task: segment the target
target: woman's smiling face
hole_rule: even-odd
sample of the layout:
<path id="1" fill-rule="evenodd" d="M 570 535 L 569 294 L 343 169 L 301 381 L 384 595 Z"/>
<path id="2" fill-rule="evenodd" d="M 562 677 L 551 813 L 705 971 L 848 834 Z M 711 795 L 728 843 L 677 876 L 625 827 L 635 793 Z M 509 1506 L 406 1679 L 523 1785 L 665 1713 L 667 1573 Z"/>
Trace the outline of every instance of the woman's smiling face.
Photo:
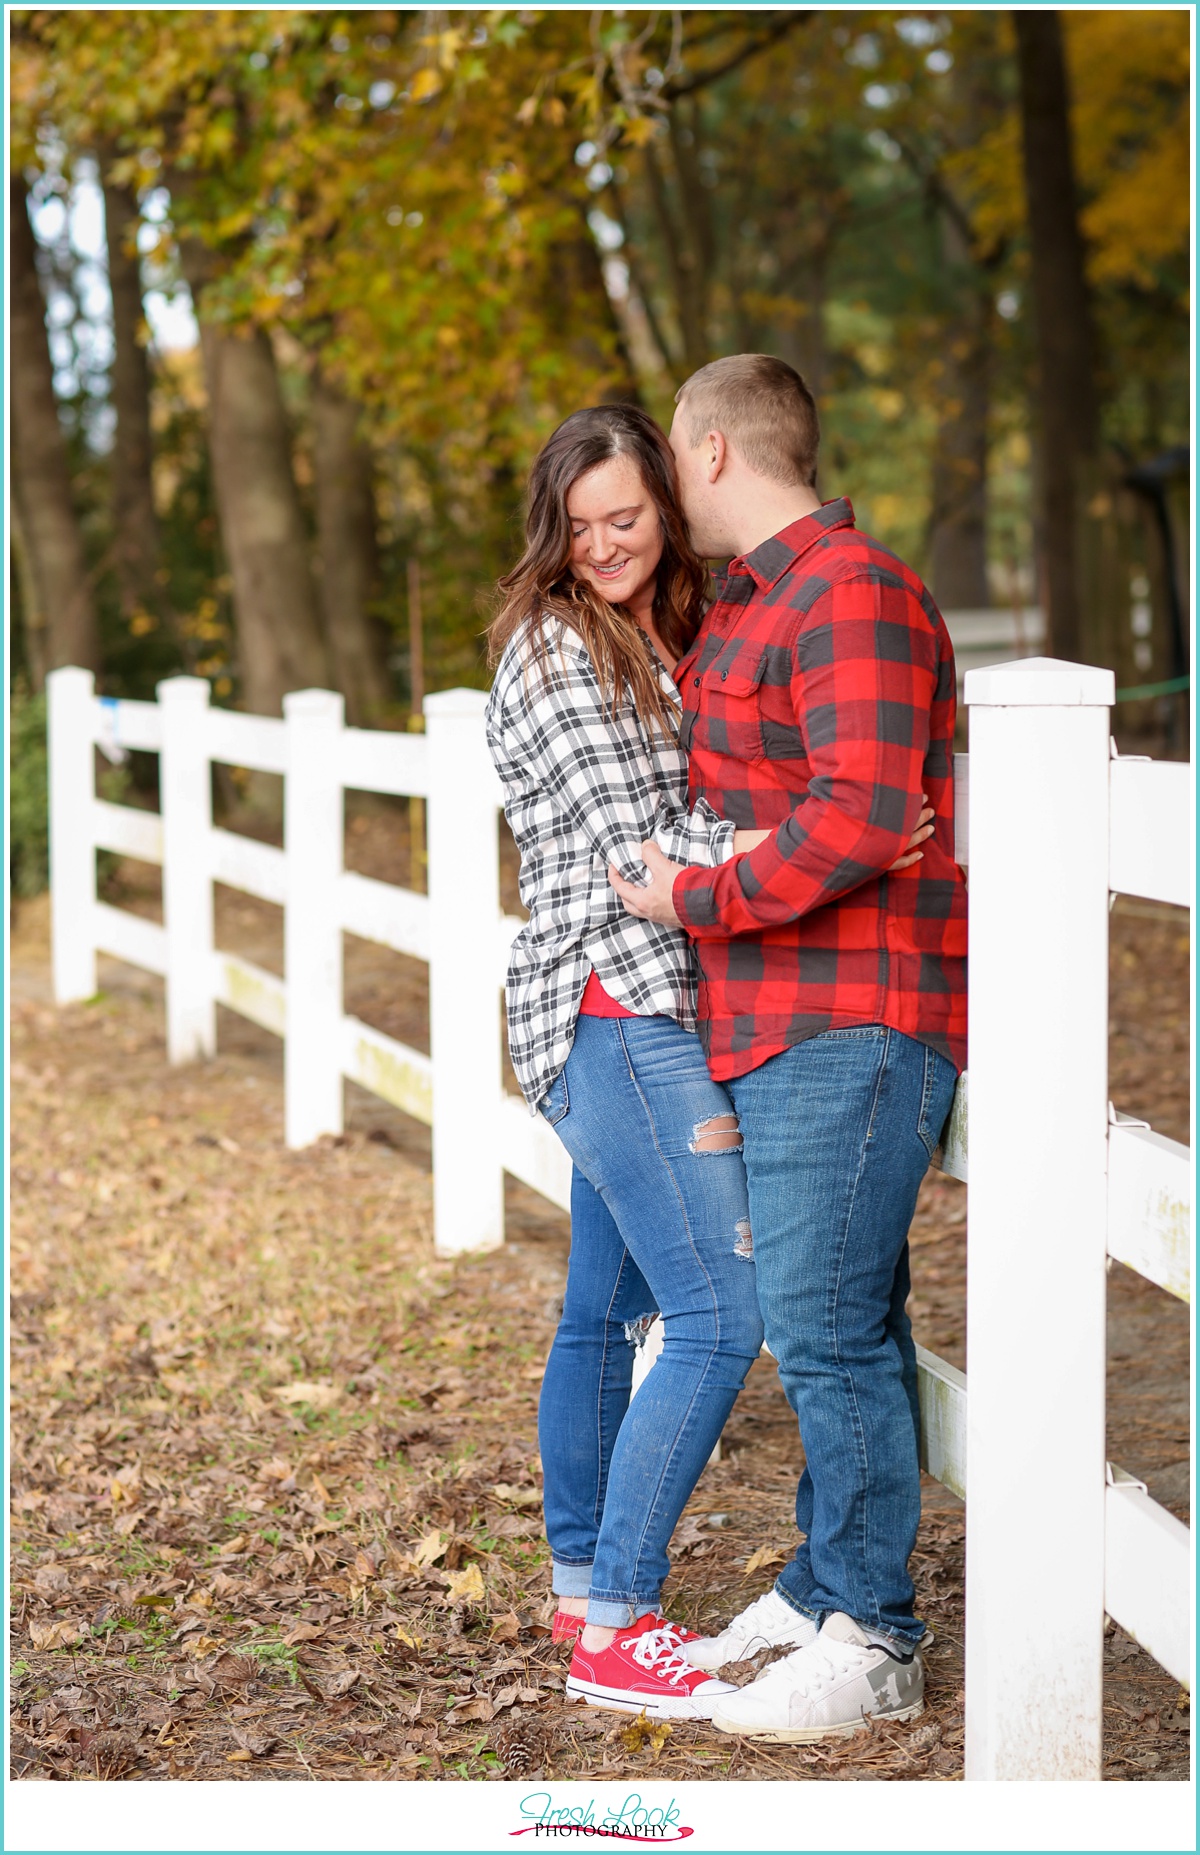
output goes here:
<path id="1" fill-rule="evenodd" d="M 566 498 L 571 537 L 570 571 L 597 591 L 610 603 L 623 605 L 642 617 L 652 613 L 656 573 L 663 550 L 663 536 L 658 511 L 635 462 L 625 455 L 606 460 L 575 479 Z"/>

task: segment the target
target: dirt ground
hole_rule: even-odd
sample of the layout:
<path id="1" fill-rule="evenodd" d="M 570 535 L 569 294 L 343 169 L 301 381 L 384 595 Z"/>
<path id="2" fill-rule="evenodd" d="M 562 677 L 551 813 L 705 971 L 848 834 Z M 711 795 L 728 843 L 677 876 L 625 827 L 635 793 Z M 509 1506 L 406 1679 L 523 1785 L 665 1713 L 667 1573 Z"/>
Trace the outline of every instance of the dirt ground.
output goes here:
<path id="1" fill-rule="evenodd" d="M 223 1012 L 215 1060 L 167 1069 L 159 982 L 105 959 L 96 1000 L 59 1012 L 51 1007 L 45 901 L 21 907 L 12 952 L 12 1475 L 14 1495 L 12 1775 L 24 1779 L 629 1777 L 956 1780 L 962 1776 L 962 1504 L 930 1480 L 914 1567 L 920 1612 L 934 1629 L 923 1718 L 820 1749 L 755 1746 L 689 1723 L 648 1734 L 628 1718 L 563 1704 L 566 1652 L 549 1641 L 547 1553 L 540 1529 L 535 1399 L 566 1273 L 567 1219 L 510 1181 L 504 1249 L 450 1264 L 432 1259 L 428 1131 L 350 1086 L 346 1136 L 297 1154 L 283 1148 L 280 1045 L 244 1021 Z M 668 1608 L 687 1623 L 715 1627 L 764 1588 L 791 1547 L 799 1443 L 773 1367 L 760 1361 L 676 1533 Z M 1113 917 L 1112 1096 L 1166 1134 L 1188 1139 L 1188 944 L 1182 915 L 1147 904 L 1119 903 Z M 1188 1309 L 1118 1266 L 1110 1276 L 1110 1456 L 1188 1518 Z M 1180 1780 L 1188 1775 L 1188 1716 L 1176 1684 L 1117 1629 L 1106 1636 L 1106 1777 Z M 923 1344 L 963 1366 L 965 1187 L 931 1173 L 913 1227 L 914 1325 Z M 346 1009 L 417 1046 L 427 1045 L 423 968 L 353 940 L 347 943 Z M 280 912 L 221 890 L 218 942 L 281 971 Z M 397 881 L 406 875 L 404 813 L 376 803 L 350 819 L 356 867 Z M 156 873 L 127 863 L 117 877 L 120 905 L 157 913 Z"/>

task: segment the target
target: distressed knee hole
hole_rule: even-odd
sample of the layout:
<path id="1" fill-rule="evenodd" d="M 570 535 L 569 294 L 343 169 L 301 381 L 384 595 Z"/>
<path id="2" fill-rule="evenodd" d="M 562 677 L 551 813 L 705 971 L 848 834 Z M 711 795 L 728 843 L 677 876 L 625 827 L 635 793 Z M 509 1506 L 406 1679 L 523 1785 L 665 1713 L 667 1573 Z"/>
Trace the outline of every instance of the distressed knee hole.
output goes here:
<path id="1" fill-rule="evenodd" d="M 691 1153 L 705 1153 L 740 1150 L 743 1144 L 737 1117 L 733 1113 L 715 1116 L 696 1124 L 693 1130 L 693 1139 L 688 1146 Z"/>
<path id="2" fill-rule="evenodd" d="M 627 1343 L 639 1350 L 645 1343 L 651 1328 L 657 1316 L 657 1312 L 651 1312 L 624 1324 L 624 1330 Z"/>
<path id="3" fill-rule="evenodd" d="M 734 1254 L 742 1259 L 753 1260 L 753 1240 L 750 1222 L 746 1219 L 739 1219 L 735 1225 L 735 1233 Z"/>

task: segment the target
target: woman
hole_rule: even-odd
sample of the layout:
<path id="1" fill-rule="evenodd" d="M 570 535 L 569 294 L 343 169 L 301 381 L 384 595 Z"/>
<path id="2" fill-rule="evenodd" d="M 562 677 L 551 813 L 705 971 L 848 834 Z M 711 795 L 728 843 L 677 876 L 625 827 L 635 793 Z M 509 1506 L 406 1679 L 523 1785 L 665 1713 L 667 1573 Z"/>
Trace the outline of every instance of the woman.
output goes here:
<path id="1" fill-rule="evenodd" d="M 610 863 L 632 882 L 644 876 L 639 844 L 652 836 L 672 860 L 710 865 L 754 847 L 767 833 L 737 831 L 703 803 L 688 813 L 686 762 L 675 736 L 679 701 L 669 672 L 691 644 L 701 618 L 706 571 L 689 547 L 676 498 L 673 461 L 663 433 L 641 410 L 623 404 L 576 412 L 549 439 L 531 470 L 525 554 L 506 578 L 488 640 L 497 670 L 487 714 L 488 743 L 504 788 L 506 814 L 521 853 L 521 894 L 531 916 L 514 943 L 506 987 L 511 1060 L 526 1098 L 555 1128 L 572 1158 L 571 1250 L 563 1313 L 546 1369 L 538 1412 L 545 1510 L 561 1636 L 579 1630 L 566 1691 L 592 1704 L 659 1717 L 708 1718 L 728 1686 L 687 1663 L 688 1633 L 664 1622 L 659 1605 L 670 1537 L 762 1343 L 740 1136 L 728 1096 L 709 1076 L 695 1031 L 694 977 L 685 935 L 627 915 L 606 879 Z M 631 1403 L 633 1342 L 659 1310 L 665 1342 L 654 1368 Z"/>

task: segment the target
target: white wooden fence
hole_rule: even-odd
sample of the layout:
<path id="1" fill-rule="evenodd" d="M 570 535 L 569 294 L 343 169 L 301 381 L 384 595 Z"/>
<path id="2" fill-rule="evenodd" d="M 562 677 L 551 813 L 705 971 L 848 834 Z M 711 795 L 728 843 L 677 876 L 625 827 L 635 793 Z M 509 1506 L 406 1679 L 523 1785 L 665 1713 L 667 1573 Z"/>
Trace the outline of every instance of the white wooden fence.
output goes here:
<path id="1" fill-rule="evenodd" d="M 971 1066 L 968 1333 L 971 1379 L 920 1349 L 924 1466 L 967 1502 L 967 1778 L 1088 1779 L 1100 1776 L 1102 1621 L 1106 1611 L 1182 1683 L 1192 1676 L 1190 1531 L 1105 1458 L 1105 1275 L 1109 1257 L 1128 1264 L 1172 1294 L 1190 1299 L 1191 1152 L 1110 1108 L 1107 1099 L 1107 945 L 1110 896 L 1117 891 L 1187 907 L 1191 894 L 1191 768 L 1115 758 L 1110 749 L 1111 672 L 1036 659 L 968 672 L 972 752 L 956 761 L 957 857 L 971 868 Z M 516 920 L 500 916 L 496 780 L 485 749 L 480 692 L 453 689 L 425 700 L 425 737 L 344 728 L 340 697 L 316 690 L 287 697 L 282 721 L 210 709 L 204 681 L 180 677 L 161 684 L 157 704 L 96 699 L 90 673 L 68 667 L 49 677 L 54 978 L 60 1004 L 94 994 L 98 951 L 164 976 L 169 1059 L 181 1063 L 213 1052 L 218 1002 L 285 1038 L 286 1141 L 297 1148 L 341 1129 L 344 1076 L 432 1126 L 436 1247 L 444 1255 L 501 1244 L 505 1169 L 566 1209 L 571 1168 L 554 1134 L 502 1087 L 499 990 Z M 342 934 L 348 931 L 430 963 L 430 1058 L 342 1012 Z M 346 788 L 428 798 L 429 895 L 416 894 L 342 869 L 343 797 Z M 284 775 L 284 850 L 213 827 L 210 798 L 212 761 Z M 284 906 L 286 982 L 213 945 L 215 880 Z M 94 744 L 159 752 L 162 816 L 107 804 L 94 795 Z M 95 853 L 101 847 L 164 865 L 162 927 L 96 900 Z M 963 1081 L 948 1136 L 944 1170 L 967 1178 L 967 1104 Z"/>

